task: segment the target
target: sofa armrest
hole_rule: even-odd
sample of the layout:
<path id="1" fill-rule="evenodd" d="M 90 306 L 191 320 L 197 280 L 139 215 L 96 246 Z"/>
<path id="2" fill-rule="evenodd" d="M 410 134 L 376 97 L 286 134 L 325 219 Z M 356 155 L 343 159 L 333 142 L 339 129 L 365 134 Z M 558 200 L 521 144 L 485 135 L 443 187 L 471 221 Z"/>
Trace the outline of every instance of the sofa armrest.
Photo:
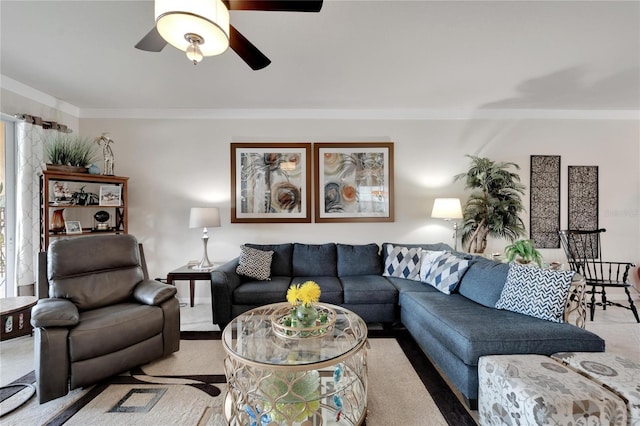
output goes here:
<path id="1" fill-rule="evenodd" d="M 76 325 L 79 321 L 79 313 L 76 305 L 67 299 L 55 298 L 40 299 L 37 304 L 32 308 L 31 317 L 31 325 L 35 327 L 70 327 Z"/>
<path id="2" fill-rule="evenodd" d="M 143 304 L 157 306 L 161 305 L 162 303 L 175 296 L 178 290 L 174 286 L 151 280 L 144 280 L 135 287 L 133 294 L 135 300 Z"/>
<path id="3" fill-rule="evenodd" d="M 218 325 L 222 330 L 232 319 L 232 296 L 233 292 L 241 283 L 240 276 L 236 273 L 236 269 L 239 263 L 239 257 L 238 257 L 220 266 L 211 273 L 212 314 L 213 323 Z"/>

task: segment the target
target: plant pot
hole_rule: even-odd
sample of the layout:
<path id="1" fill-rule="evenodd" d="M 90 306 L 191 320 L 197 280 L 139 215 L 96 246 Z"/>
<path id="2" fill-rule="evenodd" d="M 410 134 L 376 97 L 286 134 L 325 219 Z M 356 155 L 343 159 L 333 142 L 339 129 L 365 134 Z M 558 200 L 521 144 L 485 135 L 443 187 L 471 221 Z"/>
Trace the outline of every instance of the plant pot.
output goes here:
<path id="1" fill-rule="evenodd" d="M 71 173 L 88 173 L 88 168 L 86 167 L 80 167 L 72 166 L 57 164 L 51 164 L 47 163 L 45 168 L 49 171 L 53 171 Z"/>

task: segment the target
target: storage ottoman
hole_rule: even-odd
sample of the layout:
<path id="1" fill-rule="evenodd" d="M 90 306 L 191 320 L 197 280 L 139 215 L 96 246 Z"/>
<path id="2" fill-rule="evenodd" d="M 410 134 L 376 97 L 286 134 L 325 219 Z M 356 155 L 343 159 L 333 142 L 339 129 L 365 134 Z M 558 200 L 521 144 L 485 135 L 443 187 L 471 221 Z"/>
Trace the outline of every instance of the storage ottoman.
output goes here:
<path id="1" fill-rule="evenodd" d="M 625 402 L 618 396 L 585 377 L 545 356 L 539 355 L 494 355 L 481 357 L 478 364 L 479 384 L 479 396 L 478 400 L 479 420 L 481 425 L 500 425 L 507 424 L 532 425 L 555 424 L 601 424 L 625 426 L 627 422 L 627 411 Z"/>
<path id="2" fill-rule="evenodd" d="M 625 358 L 618 355 L 606 353 L 572 352 L 555 353 L 551 357 L 613 392 L 619 396 L 626 402 L 627 410 L 628 426 L 640 426 L 640 363 Z"/>

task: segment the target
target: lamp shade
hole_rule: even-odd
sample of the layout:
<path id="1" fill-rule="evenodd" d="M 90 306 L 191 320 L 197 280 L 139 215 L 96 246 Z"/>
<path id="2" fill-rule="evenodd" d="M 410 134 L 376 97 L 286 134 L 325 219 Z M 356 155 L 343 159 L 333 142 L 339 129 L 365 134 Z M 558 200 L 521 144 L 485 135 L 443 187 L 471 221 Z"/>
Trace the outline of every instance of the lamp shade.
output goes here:
<path id="1" fill-rule="evenodd" d="M 435 218 L 446 219 L 458 219 L 463 218 L 460 199 L 456 198 L 436 198 L 432 210 L 431 217 Z"/>
<path id="2" fill-rule="evenodd" d="M 193 228 L 220 227 L 221 225 L 219 211 L 218 207 L 209 207 L 207 208 L 191 208 L 190 213 L 189 227 Z"/>
<path id="3" fill-rule="evenodd" d="M 155 6 L 156 28 L 161 36 L 170 44 L 184 52 L 190 47 L 189 35 L 196 35 L 202 40 L 198 45 L 203 56 L 214 56 L 222 53 L 229 47 L 229 12 L 221 0 L 155 0 Z"/>

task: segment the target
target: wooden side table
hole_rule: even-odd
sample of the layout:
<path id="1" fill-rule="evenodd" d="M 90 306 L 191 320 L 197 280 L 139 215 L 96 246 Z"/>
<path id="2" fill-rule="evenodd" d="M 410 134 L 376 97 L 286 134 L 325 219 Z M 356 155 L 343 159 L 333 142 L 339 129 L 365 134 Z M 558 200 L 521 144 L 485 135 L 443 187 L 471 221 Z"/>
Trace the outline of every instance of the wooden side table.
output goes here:
<path id="1" fill-rule="evenodd" d="M 0 322 L 1 326 L 0 333 L 0 340 L 5 340 L 29 334 L 33 335 L 33 329 L 30 323 L 31 315 L 31 309 L 37 302 L 36 296 L 20 296 L 0 299 Z"/>
<path id="2" fill-rule="evenodd" d="M 175 285 L 173 281 L 182 280 L 189 281 L 190 285 L 190 306 L 194 307 L 195 282 L 196 280 L 205 281 L 210 281 L 211 272 L 219 265 L 215 264 L 210 270 L 198 270 L 189 265 L 185 265 L 168 273 L 166 279 L 168 284 Z"/>

